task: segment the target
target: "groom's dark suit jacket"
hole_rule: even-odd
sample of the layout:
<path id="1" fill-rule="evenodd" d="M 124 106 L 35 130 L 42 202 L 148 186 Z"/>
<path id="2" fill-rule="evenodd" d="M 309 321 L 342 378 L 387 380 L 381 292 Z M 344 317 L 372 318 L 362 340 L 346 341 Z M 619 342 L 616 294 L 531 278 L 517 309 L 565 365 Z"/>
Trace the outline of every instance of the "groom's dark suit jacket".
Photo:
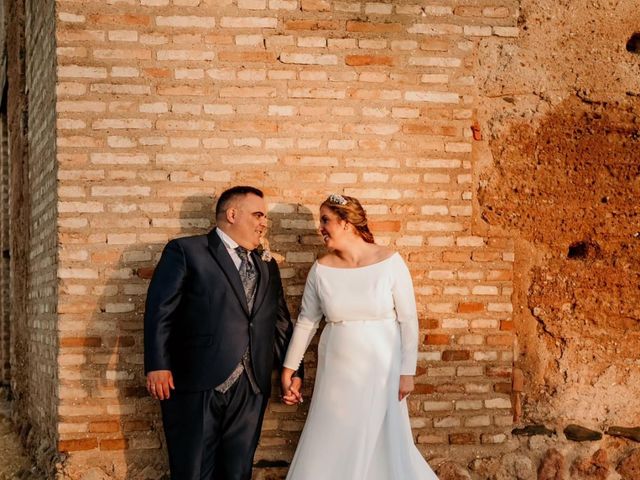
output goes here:
<path id="1" fill-rule="evenodd" d="M 177 391 L 202 391 L 211 389 L 224 382 L 238 364 L 250 343 L 253 369 L 259 388 L 268 397 L 271 387 L 271 374 L 275 359 L 281 367 L 293 328 L 284 297 L 279 270 L 274 259 L 264 262 L 257 253 L 252 253 L 252 259 L 259 272 L 259 281 L 252 311 L 248 310 L 247 302 L 238 271 L 224 244 L 214 229 L 209 234 L 175 239 L 166 245 L 149 286 L 144 322 L 145 373 L 155 370 L 171 370 Z"/>

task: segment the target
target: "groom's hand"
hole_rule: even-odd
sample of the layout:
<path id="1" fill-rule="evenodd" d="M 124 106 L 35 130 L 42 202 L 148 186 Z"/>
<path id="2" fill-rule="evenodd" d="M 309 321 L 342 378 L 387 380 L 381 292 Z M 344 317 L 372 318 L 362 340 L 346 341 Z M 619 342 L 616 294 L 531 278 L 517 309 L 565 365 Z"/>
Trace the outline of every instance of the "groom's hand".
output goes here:
<path id="1" fill-rule="evenodd" d="M 170 370 L 157 370 L 148 372 L 147 377 L 147 389 L 151 396 L 159 400 L 170 399 L 170 390 L 174 390 L 175 388 L 172 374 Z"/>

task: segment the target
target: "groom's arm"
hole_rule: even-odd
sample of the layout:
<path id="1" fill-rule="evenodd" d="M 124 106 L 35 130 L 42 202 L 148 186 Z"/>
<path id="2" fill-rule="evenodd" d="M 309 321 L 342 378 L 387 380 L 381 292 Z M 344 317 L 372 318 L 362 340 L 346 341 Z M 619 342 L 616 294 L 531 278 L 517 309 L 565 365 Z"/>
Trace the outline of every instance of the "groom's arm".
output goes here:
<path id="1" fill-rule="evenodd" d="M 156 398 L 169 398 L 169 388 L 173 388 L 170 357 L 168 348 L 174 314 L 180 303 L 182 296 L 182 290 L 186 274 L 186 268 L 184 252 L 178 242 L 172 240 L 166 246 L 156 267 L 149 286 L 145 305 L 144 326 L 144 364 L 149 392 Z"/>

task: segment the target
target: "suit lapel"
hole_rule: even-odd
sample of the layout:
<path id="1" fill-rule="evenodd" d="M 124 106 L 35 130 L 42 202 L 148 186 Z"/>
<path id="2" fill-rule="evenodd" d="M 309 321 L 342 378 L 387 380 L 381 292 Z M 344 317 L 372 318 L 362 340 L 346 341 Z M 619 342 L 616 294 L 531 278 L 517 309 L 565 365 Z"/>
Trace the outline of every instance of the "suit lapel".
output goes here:
<path id="1" fill-rule="evenodd" d="M 252 257 L 254 264 L 259 270 L 260 275 L 259 278 L 258 285 L 253 304 L 253 312 L 257 311 L 261 305 L 265 297 L 267 291 L 267 287 L 269 282 L 269 271 L 267 263 L 263 261 L 257 253 L 254 250 L 252 253 Z"/>
<path id="2" fill-rule="evenodd" d="M 247 315 L 250 315 L 247 302 L 246 297 L 239 273 L 224 244 L 213 228 L 208 235 L 208 247 L 213 257 L 219 265 L 227 278 L 234 292 Z"/>

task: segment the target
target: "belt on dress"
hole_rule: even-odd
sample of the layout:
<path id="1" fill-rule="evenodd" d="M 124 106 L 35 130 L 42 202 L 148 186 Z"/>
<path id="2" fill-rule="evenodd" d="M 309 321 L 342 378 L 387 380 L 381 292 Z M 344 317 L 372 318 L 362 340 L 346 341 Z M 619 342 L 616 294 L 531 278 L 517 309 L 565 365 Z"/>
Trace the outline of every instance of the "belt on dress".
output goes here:
<path id="1" fill-rule="evenodd" d="M 371 323 L 392 322 L 390 321 L 396 322 L 396 318 L 385 318 L 381 319 L 375 318 L 376 319 L 348 320 L 326 320 L 327 325 L 346 326 L 355 324 L 360 325 L 364 323 Z"/>

